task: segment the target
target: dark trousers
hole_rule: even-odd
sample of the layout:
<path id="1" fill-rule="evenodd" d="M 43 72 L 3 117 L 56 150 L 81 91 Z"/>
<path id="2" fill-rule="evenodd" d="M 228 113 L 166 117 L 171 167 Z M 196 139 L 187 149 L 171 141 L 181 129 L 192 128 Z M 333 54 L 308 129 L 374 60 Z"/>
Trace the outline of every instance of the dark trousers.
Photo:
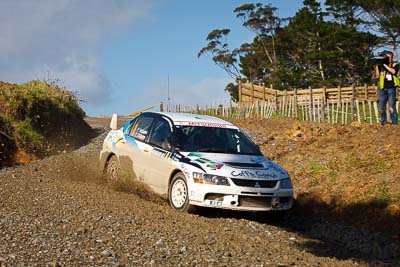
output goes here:
<path id="1" fill-rule="evenodd" d="M 393 126 L 398 124 L 398 113 L 396 109 L 396 88 L 382 88 L 384 89 L 379 89 L 379 100 L 381 115 L 381 124 L 382 126 L 386 124 L 387 120 L 386 110 L 387 102 L 389 102 L 390 113 Z"/>

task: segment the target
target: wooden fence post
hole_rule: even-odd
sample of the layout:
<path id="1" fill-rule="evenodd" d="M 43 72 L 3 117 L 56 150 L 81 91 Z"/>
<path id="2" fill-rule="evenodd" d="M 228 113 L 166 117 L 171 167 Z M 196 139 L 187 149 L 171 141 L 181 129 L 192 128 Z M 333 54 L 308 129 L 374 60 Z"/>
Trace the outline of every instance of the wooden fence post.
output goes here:
<path id="1" fill-rule="evenodd" d="M 242 83 L 240 79 L 238 79 L 238 90 L 239 98 L 239 102 L 242 102 Z"/>
<path id="2" fill-rule="evenodd" d="M 341 116 L 342 124 L 346 123 L 345 122 L 345 116 L 344 118 L 345 114 L 345 112 L 346 102 L 345 104 L 343 100 L 341 103 Z"/>
<path id="3" fill-rule="evenodd" d="M 251 100 L 252 104 L 254 100 L 254 85 L 255 84 L 251 83 Z"/>
<path id="4" fill-rule="evenodd" d="M 364 94 L 365 102 L 368 98 L 368 86 L 366 83 L 364 86 Z"/>
<path id="5" fill-rule="evenodd" d="M 316 114 L 314 114 L 313 99 L 313 94 L 312 89 L 313 88 L 309 87 L 309 92 L 310 102 L 310 106 L 309 110 L 310 114 L 310 121 L 314 121 L 315 117 L 316 116 L 312 116 Z"/>
<path id="6" fill-rule="evenodd" d="M 163 106 L 163 102 L 161 100 L 160 105 L 160 112 L 163 112 L 164 110 Z"/>
<path id="7" fill-rule="evenodd" d="M 323 88 L 323 97 L 322 101 L 323 99 L 322 106 L 322 121 L 325 121 L 325 112 L 327 104 L 327 93 L 326 89 L 327 89 L 325 85 Z M 329 110 L 328 111 L 329 113 Z"/>
<path id="8" fill-rule="evenodd" d="M 354 83 L 353 82 L 352 89 L 352 96 L 350 104 L 350 122 L 353 122 L 354 120 L 354 103 L 356 95 L 356 87 Z"/>
<path id="9" fill-rule="evenodd" d="M 297 119 L 298 113 L 298 102 L 297 91 L 297 87 L 294 91 L 294 108 L 295 114 L 294 114 Z"/>
<path id="10" fill-rule="evenodd" d="M 363 119 L 365 122 L 367 118 L 366 113 L 366 108 L 365 103 L 366 105 L 366 101 L 365 99 L 362 103 L 363 113 Z"/>
<path id="11" fill-rule="evenodd" d="M 335 123 L 338 123 L 339 119 L 339 109 L 341 105 L 341 101 L 339 101 L 338 103 L 337 101 L 336 114 Z"/>
<path id="12" fill-rule="evenodd" d="M 263 100 L 265 103 L 266 97 L 266 92 L 265 83 L 262 83 L 263 91 Z"/>
<path id="13" fill-rule="evenodd" d="M 287 90 L 285 89 L 283 97 L 283 110 L 282 114 L 283 116 L 287 116 L 286 109 L 287 111 L 288 105 L 288 99 Z"/>
<path id="14" fill-rule="evenodd" d="M 371 102 L 372 101 L 368 100 L 369 112 L 369 117 L 370 121 L 369 119 L 370 124 L 371 126 L 373 122 L 372 117 L 372 113 Z"/>
<path id="15" fill-rule="evenodd" d="M 330 114 L 329 110 L 330 110 L 329 104 L 329 100 L 327 98 L 326 102 L 327 114 L 327 118 L 329 124 L 330 122 Z"/>
<path id="16" fill-rule="evenodd" d="M 379 115 L 378 109 L 378 105 L 376 101 L 375 100 L 373 104 L 376 118 L 376 122 L 379 123 L 379 118 L 378 113 Z"/>

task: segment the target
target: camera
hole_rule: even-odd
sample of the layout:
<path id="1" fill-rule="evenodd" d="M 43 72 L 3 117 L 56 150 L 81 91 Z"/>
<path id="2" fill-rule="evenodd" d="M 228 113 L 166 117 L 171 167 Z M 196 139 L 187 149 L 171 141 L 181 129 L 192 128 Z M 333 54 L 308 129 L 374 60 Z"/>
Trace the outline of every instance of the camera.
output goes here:
<path id="1" fill-rule="evenodd" d="M 372 58 L 375 62 L 375 65 L 379 66 L 383 66 L 383 64 L 387 64 L 388 66 L 389 62 L 389 57 L 388 57 L 386 52 L 384 50 L 383 52 L 379 52 L 377 55 Z"/>

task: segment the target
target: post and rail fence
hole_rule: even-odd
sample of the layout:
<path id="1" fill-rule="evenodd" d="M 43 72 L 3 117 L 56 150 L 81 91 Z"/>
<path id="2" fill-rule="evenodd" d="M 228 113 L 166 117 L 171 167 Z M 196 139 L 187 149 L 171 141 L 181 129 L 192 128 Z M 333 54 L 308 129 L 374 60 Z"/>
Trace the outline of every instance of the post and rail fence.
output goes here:
<path id="1" fill-rule="evenodd" d="M 277 90 L 267 86 L 248 83 L 243 83 L 239 81 L 238 85 L 239 89 L 239 102 L 225 101 L 225 103 L 215 103 L 211 105 L 199 106 L 201 105 L 176 105 L 167 108 L 171 111 L 195 113 L 219 116 L 229 119 L 252 118 L 269 118 L 276 116 L 295 118 L 305 121 L 336 123 L 346 124 L 358 121 L 359 123 L 364 122 L 371 124 L 380 122 L 378 104 L 378 88 L 374 85 L 354 86 L 347 87 L 307 89 L 299 90 Z M 397 109 L 398 111 L 398 102 L 396 102 Z M 387 116 L 389 121 L 391 116 Z"/>

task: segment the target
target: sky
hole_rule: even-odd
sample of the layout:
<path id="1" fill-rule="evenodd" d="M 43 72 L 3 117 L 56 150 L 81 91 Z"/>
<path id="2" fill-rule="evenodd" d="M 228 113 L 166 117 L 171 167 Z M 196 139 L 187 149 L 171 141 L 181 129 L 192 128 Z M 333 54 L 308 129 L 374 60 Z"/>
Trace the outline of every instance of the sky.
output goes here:
<path id="1" fill-rule="evenodd" d="M 164 101 L 164 105 L 183 105 L 229 103 L 230 96 L 224 90 L 225 86 L 233 80 L 207 56 L 197 57 L 198 51 L 207 44 L 206 37 L 211 30 L 227 28 L 232 29 L 227 39 L 231 49 L 236 48 L 245 42 L 251 42 L 255 36 L 242 26 L 242 21 L 236 17 L 233 10 L 244 3 L 269 3 L 278 8 L 278 16 L 283 17 L 293 16 L 302 6 L 302 0 L 245 1 L 239 0 L 206 0 L 198 1 L 176 0 L 0 0 L 0 81 L 20 84 L 33 80 L 57 81 L 59 85 L 77 94 L 82 101 L 81 106 L 89 116 L 108 116 L 114 113 L 126 115 Z"/>

